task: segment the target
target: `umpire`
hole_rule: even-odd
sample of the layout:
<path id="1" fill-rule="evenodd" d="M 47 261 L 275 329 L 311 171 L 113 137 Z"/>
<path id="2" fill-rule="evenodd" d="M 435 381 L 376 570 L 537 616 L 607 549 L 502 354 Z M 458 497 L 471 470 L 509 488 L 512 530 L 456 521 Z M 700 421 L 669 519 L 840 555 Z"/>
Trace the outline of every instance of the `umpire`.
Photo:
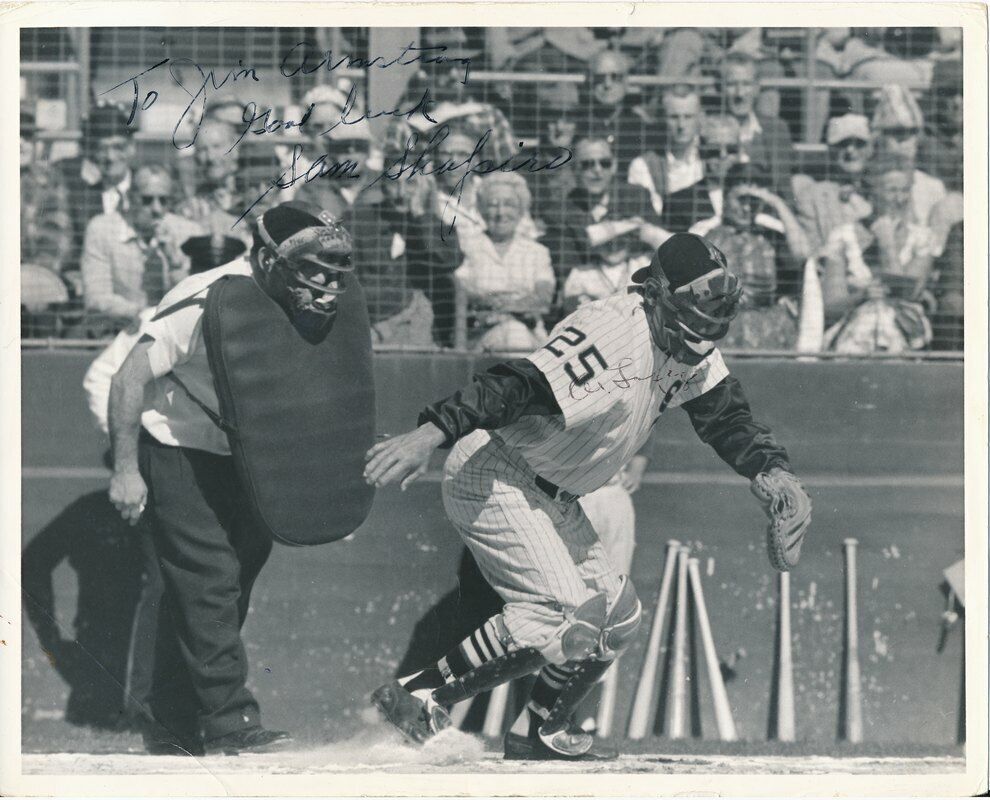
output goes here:
<path id="1" fill-rule="evenodd" d="M 256 221 L 251 255 L 184 280 L 167 295 L 113 379 L 110 392 L 109 423 L 114 463 L 109 497 L 124 518 L 134 524 L 147 509 L 150 544 L 161 567 L 165 591 L 159 623 L 144 741 L 149 754 L 199 754 L 268 750 L 290 741 L 288 733 L 263 728 L 258 702 L 246 686 L 248 663 L 241 635 L 253 584 L 271 552 L 274 533 L 259 512 L 255 486 L 278 486 L 278 479 L 264 473 L 265 463 L 281 456 L 268 451 L 261 465 L 244 462 L 250 418 L 237 416 L 238 441 L 223 417 L 236 405 L 229 392 L 244 392 L 248 403 L 273 403 L 260 414 L 308 430 L 328 428 L 293 406 L 297 397 L 309 401 L 307 408 L 332 408 L 326 364 L 312 361 L 321 337 L 340 350 L 339 331 L 357 330 L 370 368 L 370 340 L 366 318 L 345 312 L 361 294 L 350 274 L 351 237 L 335 220 L 315 208 L 289 202 L 272 208 Z M 241 346 L 255 348 L 247 362 L 257 377 L 278 379 L 283 392 L 246 391 L 229 369 L 217 367 L 219 334 L 211 334 L 211 320 L 221 313 L 243 332 Z M 281 454 L 300 467 L 296 483 L 306 483 L 304 456 Z M 239 287 L 239 299 L 225 307 L 218 298 L 237 294 L 226 287 Z M 278 331 L 290 326 L 305 332 L 306 341 Z M 244 302 L 244 291 L 256 293 L 262 304 Z M 282 375 L 286 362 L 294 365 L 291 374 Z M 281 431 L 261 432 L 279 440 Z"/>

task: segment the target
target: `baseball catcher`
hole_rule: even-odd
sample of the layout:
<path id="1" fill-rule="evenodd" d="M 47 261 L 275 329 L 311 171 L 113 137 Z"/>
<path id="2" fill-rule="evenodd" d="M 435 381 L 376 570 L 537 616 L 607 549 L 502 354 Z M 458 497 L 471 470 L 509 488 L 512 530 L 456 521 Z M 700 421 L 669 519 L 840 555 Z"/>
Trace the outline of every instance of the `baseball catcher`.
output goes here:
<path id="1" fill-rule="evenodd" d="M 474 556 L 484 577 L 505 601 L 504 608 L 436 662 L 377 689 L 371 698 L 387 719 L 414 741 L 423 741 L 450 723 L 447 706 L 520 676 L 539 673 L 528 702 L 505 738 L 505 758 L 590 760 L 616 757 L 571 723 L 573 711 L 612 662 L 633 640 L 641 620 L 641 605 L 631 581 L 615 569 L 577 499 L 603 486 L 642 447 L 667 408 L 683 406 L 700 438 L 767 497 L 771 516 L 771 564 L 786 569 L 796 564 L 810 506 L 792 473 L 787 454 L 766 426 L 754 421 L 740 383 L 729 374 L 715 343 L 727 334 L 742 293 L 721 252 L 704 239 L 691 234 L 675 234 L 656 251 L 650 264 L 633 274 L 631 290 L 580 307 L 554 329 L 548 342 L 526 358 L 504 362 L 476 376 L 472 384 L 423 410 L 415 430 L 374 445 L 367 454 L 366 479 L 377 487 L 398 481 L 403 487 L 423 474 L 435 447 L 451 447 L 441 488 L 445 510 Z"/>

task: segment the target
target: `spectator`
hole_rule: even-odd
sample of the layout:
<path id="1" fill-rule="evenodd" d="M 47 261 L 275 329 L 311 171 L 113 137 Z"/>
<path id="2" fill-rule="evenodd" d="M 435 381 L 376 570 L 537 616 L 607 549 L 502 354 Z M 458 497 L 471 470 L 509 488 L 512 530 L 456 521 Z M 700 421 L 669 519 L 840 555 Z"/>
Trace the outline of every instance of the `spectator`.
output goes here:
<path id="1" fill-rule="evenodd" d="M 876 214 L 865 234 L 849 224 L 833 231 L 825 251 L 825 265 L 822 286 L 826 323 L 841 313 L 840 321 L 826 333 L 826 344 L 840 352 L 858 353 L 879 351 L 898 352 L 907 349 L 920 349 L 931 341 L 931 329 L 922 302 L 931 303 L 926 291 L 931 275 L 933 256 L 933 237 L 930 229 L 917 223 L 912 215 L 911 202 L 912 162 L 904 156 L 886 153 L 870 164 L 869 178 Z"/>
<path id="2" fill-rule="evenodd" d="M 936 350 L 963 350 L 964 316 L 964 295 L 963 222 L 960 221 L 953 226 L 948 235 L 941 254 L 935 261 L 934 270 L 937 277 L 934 292 L 937 308 L 932 320 L 933 333 L 932 348 Z"/>
<path id="3" fill-rule="evenodd" d="M 880 100 L 874 112 L 872 126 L 879 151 L 894 154 L 916 164 L 920 137 L 925 122 L 917 102 L 909 91 L 898 85 L 887 85 L 882 90 Z M 943 182 L 915 168 L 912 183 L 912 209 L 917 222 L 926 224 L 935 205 L 945 197 L 946 191 Z"/>
<path id="4" fill-rule="evenodd" d="M 794 277 L 797 265 L 807 257 L 807 239 L 799 223 L 784 201 L 771 191 L 769 172 L 759 164 L 736 163 L 727 170 L 723 185 L 723 211 L 718 225 L 703 234 L 724 253 L 729 267 L 739 278 L 743 291 L 739 315 L 733 323 L 727 338 L 720 342 L 720 347 L 735 348 L 794 349 L 797 334 L 796 305 L 792 297 L 785 302 L 783 295 L 797 295 Z M 761 218 L 770 218 L 762 225 Z"/>
<path id="5" fill-rule="evenodd" d="M 58 275 L 67 264 L 72 242 L 71 222 L 67 193 L 50 167 L 38 159 L 35 140 L 36 131 L 35 116 L 29 109 L 22 108 L 20 112 L 20 182 L 21 260 L 47 269 Z"/>
<path id="6" fill-rule="evenodd" d="M 485 222 L 477 206 L 477 192 L 482 174 L 479 170 L 488 157 L 473 155 L 477 142 L 461 125 L 447 125 L 442 127 L 436 143 L 427 154 L 430 158 L 428 172 L 435 177 L 436 190 L 433 195 L 433 211 L 441 221 L 444 235 L 455 228 L 464 236 L 475 235 L 485 229 Z M 534 239 L 537 233 L 534 221 L 528 211 L 520 223 L 520 234 Z M 421 175 L 416 173 L 410 180 L 415 181 L 420 179 Z"/>
<path id="7" fill-rule="evenodd" d="M 422 261 L 443 254 L 445 250 L 428 248 L 429 237 L 439 231 L 440 221 L 428 211 L 426 198 L 412 196 L 428 187 L 429 179 L 421 177 L 411 182 L 384 180 L 379 196 L 363 195 L 345 213 L 345 226 L 353 235 L 352 261 L 366 297 L 374 343 L 429 348 L 433 346 L 434 311 L 427 293 L 434 294 L 433 280 L 434 266 L 441 282 L 455 266 L 450 263 L 447 268 Z M 420 257 L 418 276 L 413 273 L 414 253 Z"/>
<path id="8" fill-rule="evenodd" d="M 828 240 L 833 230 L 848 223 L 854 223 L 869 217 L 873 211 L 864 183 L 866 167 L 873 155 L 873 145 L 868 120 L 858 114 L 846 114 L 829 120 L 826 132 L 829 159 L 826 179 L 817 181 L 805 174 L 795 175 L 792 180 L 792 190 L 798 217 L 808 236 L 811 254 L 816 255 Z"/>
<path id="9" fill-rule="evenodd" d="M 641 153 L 658 148 L 658 124 L 642 106 L 634 104 L 629 94 L 628 75 L 630 67 L 628 59 L 622 54 L 615 51 L 606 50 L 593 57 L 590 62 L 587 75 L 588 91 L 580 126 L 584 135 L 604 139 L 609 145 L 617 162 L 618 175 L 626 176 L 631 161 Z"/>
<path id="10" fill-rule="evenodd" d="M 793 147 L 788 127 L 780 118 L 761 115 L 754 108 L 759 95 L 759 86 L 757 78 L 757 62 L 746 53 L 732 52 L 725 57 L 722 67 L 722 89 L 724 110 L 737 121 L 739 132 L 740 159 L 759 163 L 769 170 L 774 191 L 788 191 L 793 161 Z"/>
<path id="11" fill-rule="evenodd" d="M 850 52 L 856 60 L 849 64 L 849 74 L 853 79 L 885 84 L 896 84 L 908 87 L 927 87 L 931 81 L 933 63 L 929 57 L 935 46 L 935 28 L 917 27 L 890 27 L 883 29 L 881 49 L 863 44 Z"/>
<path id="12" fill-rule="evenodd" d="M 237 219 L 249 203 L 241 197 L 237 187 L 238 165 L 238 153 L 227 153 L 237 139 L 237 133 L 233 125 L 213 118 L 198 132 L 193 158 L 182 159 L 180 163 L 192 162 L 195 173 L 191 176 L 180 174 L 180 181 L 194 181 L 192 192 L 186 199 L 178 203 L 175 212 L 202 226 L 220 241 L 227 235 L 237 236 L 249 247 L 251 243 L 250 227 L 243 223 L 237 225 Z"/>
<path id="13" fill-rule="evenodd" d="M 69 300 L 69 291 L 61 275 L 71 248 L 72 236 L 67 193 L 49 167 L 38 159 L 34 138 L 36 131 L 34 113 L 22 106 L 20 113 L 20 242 L 21 246 L 20 287 L 21 323 L 22 336 L 53 335 L 56 331 L 56 319 L 50 315 Z"/>
<path id="14" fill-rule="evenodd" d="M 90 220 L 98 215 L 126 209 L 127 195 L 131 187 L 133 166 L 136 150 L 127 121 L 127 113 L 114 105 L 101 105 L 94 108 L 83 122 L 81 152 L 79 156 L 56 162 L 60 183 L 66 187 L 72 219 L 72 249 L 67 261 L 71 268 L 78 264 L 82 253 L 84 236 Z"/>
<path id="15" fill-rule="evenodd" d="M 628 170 L 629 183 L 645 187 L 650 193 L 655 211 L 659 214 L 663 209 L 663 197 L 680 191 L 700 181 L 704 175 L 704 165 L 698 150 L 702 117 L 701 100 L 696 92 L 688 90 L 673 90 L 664 94 L 662 104 L 664 115 L 664 151 L 662 156 L 653 150 L 633 159 Z"/>
<path id="16" fill-rule="evenodd" d="M 538 144 L 534 155 L 539 164 L 552 163 L 557 159 L 561 160 L 572 154 L 577 134 L 579 95 L 574 83 L 537 84 L 538 107 L 541 112 Z M 558 207 L 567 193 L 577 185 L 577 173 L 572 161 L 565 167 L 528 174 L 534 200 L 533 214 L 536 227 L 540 235 L 546 232 L 547 208 Z M 550 218 L 554 213 L 554 208 L 549 211 Z"/>
<path id="17" fill-rule="evenodd" d="M 602 139 L 589 137 L 579 141 L 574 151 L 579 183 L 568 195 L 549 222 L 545 240 L 552 253 L 558 280 L 558 303 L 563 302 L 565 310 L 576 306 L 587 296 L 597 297 L 623 290 L 628 284 L 631 273 L 648 262 L 653 251 L 668 236 L 660 227 L 647 190 L 616 179 L 616 163 L 609 143 Z"/>
<path id="18" fill-rule="evenodd" d="M 683 189 L 673 192 L 664 198 L 660 220 L 663 228 L 671 232 L 684 232 L 698 223 L 721 214 L 722 206 L 722 181 L 726 171 L 739 157 L 738 122 L 731 116 L 710 116 L 704 118 L 701 125 L 699 152 L 703 163 L 703 178 Z"/>
<path id="19" fill-rule="evenodd" d="M 961 66 L 962 52 L 962 27 L 940 27 L 935 29 L 936 33 L 936 41 L 931 57 L 935 62 L 947 60 L 958 62 Z M 933 86 L 935 81 L 933 75 Z"/>
<path id="20" fill-rule="evenodd" d="M 508 119 L 500 109 L 477 94 L 479 85 L 477 81 L 465 80 L 465 67 L 460 63 L 423 66 L 410 81 L 402 98 L 397 107 L 407 112 L 417 108 L 425 97 L 433 102 L 425 114 L 419 111 L 390 119 L 384 133 L 382 146 L 384 151 L 401 155 L 409 148 L 410 156 L 405 163 L 411 163 L 429 147 L 431 140 L 443 135 L 442 126 L 455 127 L 471 140 L 470 152 L 482 138 L 487 138 L 476 160 L 490 159 L 499 163 L 514 156 L 518 151 L 518 143 Z"/>
<path id="21" fill-rule="evenodd" d="M 485 52 L 487 64 L 493 70 L 511 69 L 522 59 L 544 47 L 546 40 L 543 27 L 485 27 Z"/>
<path id="22" fill-rule="evenodd" d="M 657 74 L 668 77 L 697 76 L 712 73 L 712 65 L 718 64 L 727 53 L 746 53 L 755 58 L 760 51 L 761 29 L 757 28 L 662 28 L 663 36 L 657 47 Z"/>
<path id="23" fill-rule="evenodd" d="M 930 96 L 930 106 L 935 108 L 934 118 L 930 122 L 926 136 L 921 140 L 917 164 L 943 181 L 947 188 L 961 191 L 963 167 L 963 120 L 964 112 L 962 62 L 954 60 L 946 60 L 935 63 Z"/>
<path id="24" fill-rule="evenodd" d="M 355 175 L 368 176 L 371 156 L 371 134 L 367 123 L 350 126 L 339 126 L 317 143 L 315 153 L 325 155 L 329 164 L 356 164 Z M 310 203 L 340 218 L 353 206 L 367 181 L 346 179 L 329 176 L 308 181 L 301 181 L 295 188 L 294 199 Z M 377 195 L 379 184 L 367 191 Z"/>
<path id="25" fill-rule="evenodd" d="M 458 126 L 448 128 L 448 133 L 440 140 L 435 149 L 432 162 L 435 173 L 434 213 L 440 218 L 445 232 L 456 227 L 461 234 L 469 236 L 482 232 L 485 223 L 477 207 L 477 190 L 481 179 L 479 175 L 470 171 L 473 166 L 470 161 L 477 141 Z M 412 180 L 419 180 L 418 174 Z"/>
<path id="26" fill-rule="evenodd" d="M 530 238 L 519 235 L 519 224 L 529 210 L 531 199 L 526 181 L 516 173 L 494 172 L 481 181 L 478 192 L 478 205 L 485 222 L 485 231 L 475 236 L 462 237 L 464 260 L 453 276 L 467 306 L 468 322 L 472 323 L 469 340 L 473 349 L 492 351 L 520 350 L 531 351 L 541 345 L 547 334 L 541 317 L 549 313 L 555 287 L 555 277 L 548 248 Z"/>
<path id="27" fill-rule="evenodd" d="M 97 214 L 86 228 L 82 262 L 83 297 L 87 310 L 104 314 L 120 323 L 117 327 L 127 324 L 141 309 L 158 303 L 164 294 L 189 272 L 189 259 L 179 248 L 187 239 L 203 232 L 200 226 L 169 211 L 172 199 L 172 181 L 168 170 L 158 165 L 145 165 L 136 170 L 129 193 L 123 204 L 127 210 Z"/>
<path id="28" fill-rule="evenodd" d="M 460 241 L 472 224 L 461 216 L 461 212 L 448 210 L 449 217 L 444 223 L 439 213 L 446 208 L 445 194 L 433 175 L 419 173 L 396 180 L 386 179 L 380 182 L 384 198 L 382 204 L 362 212 L 363 203 L 371 203 L 371 197 L 364 196 L 360 205 L 354 208 L 364 231 L 376 224 L 374 214 L 381 212 L 381 222 L 392 233 L 389 238 L 384 229 L 378 232 L 379 241 L 370 257 L 361 254 L 355 258 L 373 260 L 383 268 L 400 269 L 402 264 L 391 263 L 402 258 L 410 286 L 424 293 L 432 307 L 433 337 L 436 343 L 445 347 L 454 347 L 455 317 L 455 298 L 453 273 L 462 260 Z M 380 332 L 384 338 L 408 323 L 404 317 Z M 387 242 L 388 261 L 382 257 Z M 410 296 L 410 304 L 416 299 Z"/>
<path id="29" fill-rule="evenodd" d="M 559 64 L 561 72 L 581 72 L 585 70 L 590 59 L 607 49 L 607 42 L 596 37 L 593 29 L 584 27 L 546 27 L 539 30 L 539 45 L 523 56 L 515 63 L 515 69 L 523 71 L 544 71 L 548 63 Z"/>

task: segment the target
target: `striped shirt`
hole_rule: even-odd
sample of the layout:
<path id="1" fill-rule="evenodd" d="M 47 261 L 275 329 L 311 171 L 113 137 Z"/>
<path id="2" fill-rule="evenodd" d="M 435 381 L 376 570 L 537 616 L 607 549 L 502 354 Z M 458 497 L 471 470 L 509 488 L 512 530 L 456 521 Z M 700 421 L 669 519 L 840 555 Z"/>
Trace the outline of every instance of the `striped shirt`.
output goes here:
<path id="1" fill-rule="evenodd" d="M 563 416 L 526 416 L 492 434 L 520 454 L 538 475 L 573 494 L 586 494 L 605 485 L 644 444 L 666 408 L 678 406 L 712 389 L 729 374 L 717 348 L 695 367 L 681 363 L 654 346 L 640 295 L 626 292 L 584 305 L 557 325 L 546 345 L 528 357 L 546 376 Z"/>

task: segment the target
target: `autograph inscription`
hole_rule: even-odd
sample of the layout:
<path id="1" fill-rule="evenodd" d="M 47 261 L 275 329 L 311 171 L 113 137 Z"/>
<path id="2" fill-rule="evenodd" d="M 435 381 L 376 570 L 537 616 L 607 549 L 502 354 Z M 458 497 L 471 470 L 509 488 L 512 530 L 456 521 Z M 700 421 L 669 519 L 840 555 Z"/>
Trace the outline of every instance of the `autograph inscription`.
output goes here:
<path id="1" fill-rule="evenodd" d="M 485 148 L 494 133 L 491 129 L 481 132 L 469 157 L 457 160 L 442 159 L 437 150 L 451 132 L 447 124 L 439 124 L 432 114 L 437 103 L 428 87 L 410 106 L 359 112 L 359 89 L 352 85 L 339 112 L 334 104 L 335 119 L 321 131 L 311 131 L 317 103 L 310 103 L 298 119 L 279 119 L 274 109 L 250 100 L 243 105 L 241 123 L 227 152 L 229 156 L 247 137 L 264 136 L 296 129 L 308 129 L 308 140 L 293 146 L 288 166 L 271 179 L 237 218 L 236 225 L 273 192 L 289 189 L 301 181 L 308 183 L 319 178 L 353 181 L 366 177 L 361 172 L 364 165 L 350 159 L 336 160 L 330 151 L 308 155 L 306 150 L 317 150 L 312 141 L 328 135 L 337 128 L 384 117 L 410 121 L 421 116 L 433 129 L 428 138 L 415 131 L 410 134 L 401 155 L 388 161 L 380 172 L 370 175 L 359 191 L 364 191 L 383 180 L 408 181 L 416 177 L 452 173 L 459 177 L 448 192 L 443 211 L 460 203 L 466 183 L 473 176 L 499 171 L 532 173 L 561 168 L 572 160 L 571 150 L 561 149 L 549 160 L 517 153 L 500 161 L 486 157 Z M 100 93 L 100 97 L 129 86 L 132 94 L 128 125 L 153 107 L 161 94 L 157 88 L 148 89 L 148 82 L 164 74 L 189 97 L 172 129 L 171 142 L 177 151 L 194 147 L 211 101 L 216 94 L 237 83 L 261 84 L 260 70 L 239 60 L 236 67 L 224 71 L 206 68 L 190 59 L 166 57 Z M 462 85 L 469 82 L 471 59 L 447 56 L 447 46 L 422 47 L 411 42 L 392 58 L 377 55 L 365 58 L 319 50 L 313 42 L 301 41 L 289 47 L 279 61 L 278 76 L 290 79 L 324 70 L 405 67 L 416 63 L 446 65 L 459 70 Z M 440 234 L 445 237 L 453 230 L 457 214 Z"/>
<path id="2" fill-rule="evenodd" d="M 628 390 L 638 383 L 647 382 L 659 384 L 665 380 L 674 376 L 674 369 L 661 369 L 647 375 L 634 375 L 629 373 L 633 365 L 633 358 L 626 357 L 613 366 L 606 369 L 600 377 L 580 383 L 573 381 L 568 385 L 568 394 L 571 399 L 575 399 L 582 395 L 589 395 L 601 392 L 610 393 L 615 390 Z M 661 405 L 661 413 L 669 403 L 673 396 L 683 386 L 684 381 L 680 379 L 675 379 Z"/>

